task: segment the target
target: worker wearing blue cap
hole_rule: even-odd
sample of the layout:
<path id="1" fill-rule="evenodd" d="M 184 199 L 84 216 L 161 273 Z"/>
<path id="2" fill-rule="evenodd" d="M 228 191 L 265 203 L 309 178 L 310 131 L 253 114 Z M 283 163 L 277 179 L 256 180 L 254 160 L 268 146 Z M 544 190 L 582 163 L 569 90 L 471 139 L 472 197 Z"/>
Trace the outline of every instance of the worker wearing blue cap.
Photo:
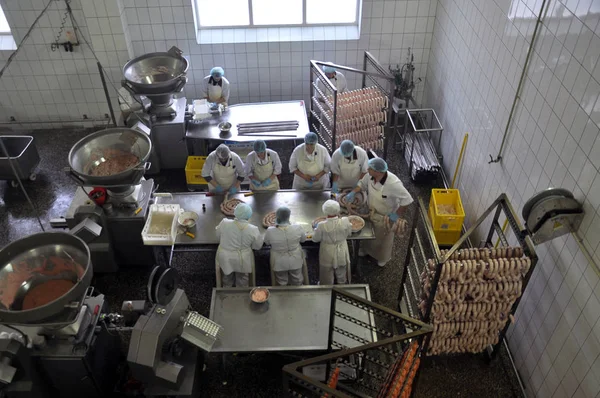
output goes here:
<path id="1" fill-rule="evenodd" d="M 211 69 L 210 74 L 203 79 L 201 86 L 201 97 L 206 99 L 210 102 L 215 103 L 227 104 L 229 100 L 230 90 L 230 83 L 224 76 L 224 69 L 221 67 L 215 67 Z"/>
<path id="2" fill-rule="evenodd" d="M 345 76 L 341 72 L 337 71 L 334 67 L 327 65 L 323 66 L 323 71 L 329 80 L 338 91 L 338 93 L 342 93 L 346 91 L 347 87 L 347 82 Z"/>
<path id="3" fill-rule="evenodd" d="M 360 147 L 355 145 L 351 140 L 343 140 L 339 148 L 335 150 L 332 156 L 331 168 L 332 176 L 332 193 L 339 193 L 340 189 L 354 188 L 367 172 L 368 168 L 368 157 L 366 151 Z"/>
<path id="4" fill-rule="evenodd" d="M 369 255 L 375 259 L 378 265 L 383 267 L 391 258 L 395 233 L 391 228 L 386 228 L 386 216 L 390 223 L 399 223 L 401 232 L 406 226 L 406 221 L 401 218 L 409 205 L 413 202 L 413 198 L 396 175 L 388 171 L 388 164 L 382 158 L 373 158 L 368 161 L 368 173 L 359 182 L 357 187 L 346 196 L 346 200 L 351 201 L 356 192 L 367 191 L 368 204 L 371 211 L 370 219 L 373 225 L 375 234 L 375 240 L 364 242 L 364 249 L 359 250 L 359 256 Z"/>
<path id="5" fill-rule="evenodd" d="M 331 158 L 326 148 L 322 145 L 318 143 L 318 136 L 313 132 L 308 132 L 304 139 L 304 143 L 295 148 L 290 158 L 289 165 L 289 169 L 294 175 L 292 188 L 296 190 L 320 190 L 329 188 L 329 175 Z"/>
<path id="6" fill-rule="evenodd" d="M 278 153 L 268 148 L 264 140 L 256 140 L 253 145 L 254 150 L 247 155 L 244 170 L 250 181 L 250 186 L 253 191 L 274 191 L 279 190 L 280 186 L 278 177 L 281 173 L 282 168 L 282 164 Z"/>

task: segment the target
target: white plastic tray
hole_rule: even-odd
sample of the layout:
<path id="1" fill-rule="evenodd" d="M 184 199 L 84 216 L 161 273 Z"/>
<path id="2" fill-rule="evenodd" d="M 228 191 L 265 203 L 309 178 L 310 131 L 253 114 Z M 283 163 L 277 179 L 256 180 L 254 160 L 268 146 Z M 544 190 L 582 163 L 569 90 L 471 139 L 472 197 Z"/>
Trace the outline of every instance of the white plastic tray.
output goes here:
<path id="1" fill-rule="evenodd" d="M 142 232 L 142 238 L 145 245 L 164 245 L 169 246 L 174 244 L 177 234 L 177 220 L 180 210 L 180 206 L 176 204 L 153 204 L 150 208 L 149 214 Z"/>

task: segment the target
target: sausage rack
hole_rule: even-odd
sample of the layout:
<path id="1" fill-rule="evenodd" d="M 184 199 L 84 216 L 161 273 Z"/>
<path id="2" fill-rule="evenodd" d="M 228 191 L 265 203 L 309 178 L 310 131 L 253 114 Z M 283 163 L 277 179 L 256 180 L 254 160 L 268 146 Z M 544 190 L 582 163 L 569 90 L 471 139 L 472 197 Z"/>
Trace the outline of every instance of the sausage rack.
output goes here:
<path id="1" fill-rule="evenodd" d="M 437 243 L 431 223 L 428 216 L 428 209 L 420 197 L 413 219 L 399 292 L 398 303 L 400 311 L 404 308 L 410 317 L 421 320 L 433 326 L 434 331 L 424 344 L 423 351 L 429 355 L 447 354 L 458 352 L 477 352 L 486 351 L 490 359 L 496 355 L 520 301 L 520 297 L 525 290 L 538 260 L 532 240 L 519 220 L 505 193 L 501 194 L 494 202 L 462 236 L 452 248 L 441 251 Z M 448 321 L 438 319 L 431 313 L 435 310 L 434 304 L 439 305 L 441 296 L 437 297 L 442 287 L 442 275 L 447 275 L 454 259 L 462 258 L 462 250 L 470 248 L 470 241 L 478 241 L 476 231 L 484 235 L 481 247 L 486 249 L 479 249 L 478 253 L 505 252 L 517 252 L 526 256 L 522 259 L 531 265 L 524 267 L 517 284 L 511 286 L 520 286 L 520 291 L 513 295 L 507 306 L 500 310 L 498 304 L 498 312 L 507 311 L 501 314 L 489 314 L 495 321 L 494 327 L 499 327 L 488 334 L 494 337 L 492 343 L 487 344 L 487 340 L 478 340 L 484 345 L 464 350 L 446 347 L 435 347 L 437 332 L 441 339 L 454 339 L 454 342 L 468 337 L 470 333 L 478 333 L 477 326 L 471 331 L 474 324 L 482 328 L 487 327 L 480 320 L 488 317 L 474 317 L 478 322 L 469 322 L 473 319 L 458 318 L 452 319 L 452 327 L 443 329 L 451 334 L 443 336 L 441 324 Z M 463 305 L 474 314 L 473 306 L 478 306 L 481 301 L 464 296 L 458 305 Z M 429 290 L 425 289 L 421 281 L 424 271 L 430 283 Z M 450 283 L 456 287 L 460 282 L 451 282 L 448 278 L 444 288 L 450 290 Z M 482 261 L 477 263 L 488 272 L 490 265 Z M 511 228 L 505 233 L 500 225 L 501 221 Z M 506 282 L 497 282 L 505 287 Z M 497 283 L 492 279 L 489 283 Z"/>
<path id="2" fill-rule="evenodd" d="M 395 79 L 369 52 L 364 51 L 363 70 L 335 64 L 312 60 L 310 62 L 310 72 L 311 105 L 309 119 L 310 128 L 318 134 L 323 144 L 328 150 L 332 154 L 343 139 L 340 134 L 340 124 L 343 120 L 341 113 L 341 101 L 340 94 L 323 72 L 322 66 L 331 66 L 349 76 L 354 73 L 362 76 L 362 89 L 374 87 L 383 97 L 387 98 L 385 109 L 381 109 L 385 114 L 384 119 L 371 126 L 378 127 L 383 131 L 383 141 L 382 156 L 385 161 L 389 138 L 393 133 L 392 119 Z M 354 143 L 359 145 L 363 144 L 360 139 Z M 377 149 L 367 147 L 363 149 Z"/>
<path id="3" fill-rule="evenodd" d="M 331 296 L 331 308 L 327 354 L 286 365 L 283 369 L 283 389 L 285 397 L 388 397 L 394 388 L 400 393 L 410 391 L 411 383 L 417 376 L 422 345 L 425 337 L 432 332 L 431 326 L 417 320 L 334 287 Z M 370 317 L 369 324 L 357 319 L 362 312 Z M 337 371 L 337 385 L 333 386 L 328 382 Z M 403 369 L 413 377 L 397 378 Z M 415 360 L 409 362 L 410 355 L 404 355 L 408 351 L 413 351 Z M 356 318 L 347 314 L 356 314 Z"/>

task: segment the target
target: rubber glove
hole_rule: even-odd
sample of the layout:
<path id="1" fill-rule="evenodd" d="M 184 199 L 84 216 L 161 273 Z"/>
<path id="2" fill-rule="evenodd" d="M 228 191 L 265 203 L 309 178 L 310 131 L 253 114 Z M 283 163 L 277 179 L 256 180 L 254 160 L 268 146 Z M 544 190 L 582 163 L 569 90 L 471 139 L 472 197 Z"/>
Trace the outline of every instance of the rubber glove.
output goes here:
<path id="1" fill-rule="evenodd" d="M 345 197 L 346 202 L 351 203 L 355 196 L 355 192 L 354 191 L 350 191 Z"/>
<path id="2" fill-rule="evenodd" d="M 253 179 L 252 181 L 251 179 L 251 181 L 253 185 L 259 187 L 257 186 L 261 186 L 261 182 L 258 180 Z"/>
<path id="3" fill-rule="evenodd" d="M 229 190 L 230 195 L 231 194 L 234 194 L 238 192 L 238 190 L 236 186 L 232 186 Z"/>
<path id="4" fill-rule="evenodd" d="M 313 182 L 317 180 L 318 179 L 314 176 L 311 176 L 310 180 Z"/>
<path id="5" fill-rule="evenodd" d="M 262 186 L 267 187 L 267 186 L 271 185 L 272 181 L 271 178 L 268 178 L 262 182 Z"/>
<path id="6" fill-rule="evenodd" d="M 389 212 L 388 217 L 392 223 L 395 223 L 399 218 L 399 216 L 395 213 L 390 213 Z"/>
<path id="7" fill-rule="evenodd" d="M 312 188 L 313 184 L 313 183 L 312 181 L 308 181 L 307 184 L 308 188 Z"/>
<path id="8" fill-rule="evenodd" d="M 223 193 L 223 191 L 224 191 L 222 186 L 218 185 L 215 188 L 215 192 L 218 193 Z"/>
<path id="9" fill-rule="evenodd" d="M 334 181 L 332 185 L 331 192 L 336 194 L 339 193 L 339 190 L 337 181 Z"/>

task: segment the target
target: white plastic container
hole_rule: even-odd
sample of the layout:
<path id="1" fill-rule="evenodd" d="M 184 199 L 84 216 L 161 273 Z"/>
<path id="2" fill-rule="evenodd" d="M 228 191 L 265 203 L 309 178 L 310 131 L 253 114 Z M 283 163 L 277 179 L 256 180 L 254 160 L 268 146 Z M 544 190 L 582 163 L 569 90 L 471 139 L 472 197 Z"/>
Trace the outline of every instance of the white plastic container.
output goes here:
<path id="1" fill-rule="evenodd" d="M 177 220 L 180 210 L 180 205 L 174 204 L 153 204 L 150 208 L 149 214 L 142 232 L 142 238 L 145 245 L 161 245 L 170 246 L 174 244 L 177 234 Z"/>

